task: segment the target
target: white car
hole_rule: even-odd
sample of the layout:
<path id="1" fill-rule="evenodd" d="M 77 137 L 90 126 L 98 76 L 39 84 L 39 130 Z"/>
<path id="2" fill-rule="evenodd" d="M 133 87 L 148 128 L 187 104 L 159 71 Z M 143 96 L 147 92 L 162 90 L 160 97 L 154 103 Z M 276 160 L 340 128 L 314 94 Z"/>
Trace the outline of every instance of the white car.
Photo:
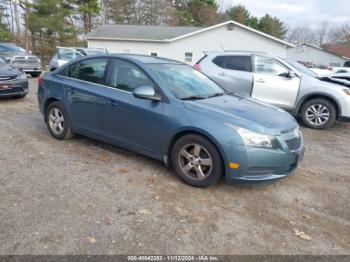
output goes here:
<path id="1" fill-rule="evenodd" d="M 210 52 L 197 62 L 194 67 L 210 77 L 228 91 L 250 97 L 286 110 L 296 117 L 300 117 L 302 121 L 306 126 L 317 129 L 324 129 L 332 127 L 336 121 L 350 122 L 350 89 L 342 85 L 320 80 L 316 75 L 307 68 L 300 64 L 292 60 L 266 54 L 250 52 Z"/>
<path id="2" fill-rule="evenodd" d="M 84 48 L 76 47 L 78 48 L 64 47 L 57 47 L 57 51 L 50 62 L 49 67 L 49 71 L 53 71 L 70 61 L 86 56 L 93 55 L 103 54 L 107 54 L 108 53 L 106 49 L 104 48 Z"/>

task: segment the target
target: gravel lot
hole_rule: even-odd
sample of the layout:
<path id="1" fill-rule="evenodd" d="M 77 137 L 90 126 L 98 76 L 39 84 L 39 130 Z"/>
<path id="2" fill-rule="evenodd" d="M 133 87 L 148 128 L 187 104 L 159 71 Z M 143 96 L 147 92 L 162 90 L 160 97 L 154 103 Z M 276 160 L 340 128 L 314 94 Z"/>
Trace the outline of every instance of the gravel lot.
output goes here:
<path id="1" fill-rule="evenodd" d="M 37 105 L 36 94 L 36 79 L 31 79 L 31 94 L 24 99 L 0 100 L 0 254 L 167 254 L 350 254 L 350 124 L 338 124 L 334 129 L 327 131 L 303 129 L 307 150 L 304 161 L 299 169 L 294 175 L 271 185 L 248 187 L 220 184 L 209 189 L 194 189 L 180 182 L 171 171 L 161 163 L 121 149 L 83 137 L 61 142 L 53 139 L 49 134 Z M 312 240 L 305 240 L 295 235 L 295 230 L 301 231 L 310 236 Z"/>

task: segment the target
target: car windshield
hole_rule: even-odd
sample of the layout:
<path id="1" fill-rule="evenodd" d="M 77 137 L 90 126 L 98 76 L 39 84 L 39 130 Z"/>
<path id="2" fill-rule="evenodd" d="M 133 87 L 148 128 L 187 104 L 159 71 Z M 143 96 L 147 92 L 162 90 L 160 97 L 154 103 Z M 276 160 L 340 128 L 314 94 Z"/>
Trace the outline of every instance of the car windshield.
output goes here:
<path id="1" fill-rule="evenodd" d="M 14 52 L 26 52 L 26 50 L 16 45 L 12 44 L 8 44 L 8 45 L 3 46 L 5 50 L 6 49 L 7 51 Z"/>
<path id="2" fill-rule="evenodd" d="M 174 96 L 179 99 L 184 100 L 204 99 L 225 94 L 224 90 L 218 85 L 206 76 L 198 71 L 189 66 L 185 65 L 165 64 L 154 64 L 149 65 L 158 76 L 167 86 Z"/>
<path id="3" fill-rule="evenodd" d="M 301 64 L 291 59 L 285 58 L 281 59 L 299 71 L 305 74 L 313 77 L 317 77 L 317 74 L 313 72 L 313 71 Z"/>

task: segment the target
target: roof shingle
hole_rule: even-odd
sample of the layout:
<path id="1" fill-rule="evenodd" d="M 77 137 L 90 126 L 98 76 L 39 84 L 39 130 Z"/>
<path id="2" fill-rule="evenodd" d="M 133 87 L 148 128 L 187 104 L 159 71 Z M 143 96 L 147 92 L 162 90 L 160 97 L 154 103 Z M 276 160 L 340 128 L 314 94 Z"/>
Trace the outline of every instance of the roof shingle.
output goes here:
<path id="1" fill-rule="evenodd" d="M 97 28 L 91 32 L 86 36 L 87 39 L 96 38 L 124 39 L 142 40 L 157 41 L 164 41 L 168 40 L 188 34 L 202 29 L 204 28 L 198 27 L 177 27 L 155 26 L 126 25 L 114 24 L 106 24 Z"/>

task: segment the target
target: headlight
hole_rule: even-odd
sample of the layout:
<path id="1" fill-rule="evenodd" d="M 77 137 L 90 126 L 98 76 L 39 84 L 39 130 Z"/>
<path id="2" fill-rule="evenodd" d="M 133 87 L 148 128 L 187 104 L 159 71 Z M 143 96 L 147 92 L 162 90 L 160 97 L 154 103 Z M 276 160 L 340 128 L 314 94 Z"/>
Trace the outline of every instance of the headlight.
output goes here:
<path id="1" fill-rule="evenodd" d="M 27 77 L 25 73 L 23 73 L 19 75 L 17 79 L 22 80 L 23 79 L 27 79 Z"/>
<path id="2" fill-rule="evenodd" d="M 343 90 L 346 94 L 350 96 L 350 89 L 343 89 Z"/>
<path id="3" fill-rule="evenodd" d="M 226 124 L 236 130 L 243 140 L 245 144 L 245 145 L 254 147 L 267 148 L 277 148 L 277 143 L 278 143 L 275 137 L 270 135 L 261 134 L 251 131 L 250 130 L 234 126 L 230 124 Z"/>

